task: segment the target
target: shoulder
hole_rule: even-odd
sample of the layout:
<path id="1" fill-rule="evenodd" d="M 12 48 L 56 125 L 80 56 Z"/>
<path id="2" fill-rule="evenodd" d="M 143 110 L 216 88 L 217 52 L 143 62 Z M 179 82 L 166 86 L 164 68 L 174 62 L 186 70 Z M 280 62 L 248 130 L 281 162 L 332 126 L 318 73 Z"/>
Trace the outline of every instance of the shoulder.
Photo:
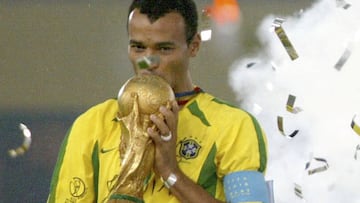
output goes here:
<path id="1" fill-rule="evenodd" d="M 200 110 L 204 111 L 208 117 L 221 120 L 221 122 L 228 121 L 234 122 L 235 120 L 240 121 L 245 119 L 249 119 L 251 120 L 254 118 L 251 114 L 237 106 L 226 101 L 216 97 L 208 93 L 201 93 L 195 100 L 196 104 Z M 191 104 L 189 105 L 193 105 L 195 104 Z"/>
<path id="2" fill-rule="evenodd" d="M 267 141 L 264 133 L 258 121 L 253 115 L 246 111 L 221 99 L 215 97 L 206 93 L 198 96 L 200 96 L 197 101 L 199 108 L 203 110 L 205 116 L 213 131 L 216 136 L 215 140 L 218 160 L 221 160 L 222 165 L 220 166 L 219 173 L 225 175 L 232 171 L 237 171 L 247 169 L 257 169 L 261 172 L 265 170 L 267 161 Z M 233 154 L 238 154 L 237 156 L 233 156 Z"/>
<path id="3" fill-rule="evenodd" d="M 86 121 L 96 122 L 99 120 L 112 120 L 116 118 L 117 113 L 118 109 L 117 100 L 115 99 L 108 99 L 108 100 L 93 106 L 83 113 L 77 118 L 77 122 Z"/>

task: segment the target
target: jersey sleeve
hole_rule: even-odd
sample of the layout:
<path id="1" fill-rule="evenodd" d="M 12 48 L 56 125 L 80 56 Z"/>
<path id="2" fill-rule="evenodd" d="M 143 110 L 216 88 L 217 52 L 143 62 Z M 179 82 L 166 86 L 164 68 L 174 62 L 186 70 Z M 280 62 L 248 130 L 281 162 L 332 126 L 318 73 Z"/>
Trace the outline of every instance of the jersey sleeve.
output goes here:
<path id="1" fill-rule="evenodd" d="M 245 116 L 242 116 L 243 119 L 237 119 L 234 125 L 224 129 L 224 135 L 225 137 L 221 147 L 219 147 L 221 156 L 218 169 L 218 175 L 223 178 L 224 190 L 227 202 L 258 203 L 269 203 L 269 196 L 264 176 L 264 173 L 266 169 L 267 159 L 266 138 L 262 129 L 256 119 L 252 115 L 245 113 Z"/>
<path id="2" fill-rule="evenodd" d="M 92 121 L 92 116 L 88 116 L 89 113 L 80 116 L 73 124 L 69 130 L 61 145 L 56 165 L 53 174 L 50 187 L 50 192 L 47 203 L 64 202 L 75 202 L 79 203 L 84 202 L 96 202 L 96 193 L 94 185 L 96 184 L 94 177 L 94 169 L 96 166 L 97 143 L 93 131 L 95 125 Z"/>
<path id="3" fill-rule="evenodd" d="M 240 119 L 236 118 L 234 123 L 230 126 L 225 127 L 222 137 L 224 137 L 220 143 L 219 149 L 218 164 L 218 175 L 222 178 L 226 175 L 234 172 L 243 171 L 248 171 L 250 170 L 259 172 L 264 173 L 266 169 L 267 159 L 267 146 L 266 139 L 264 133 L 257 120 L 251 115 L 245 112 L 244 112 Z"/>

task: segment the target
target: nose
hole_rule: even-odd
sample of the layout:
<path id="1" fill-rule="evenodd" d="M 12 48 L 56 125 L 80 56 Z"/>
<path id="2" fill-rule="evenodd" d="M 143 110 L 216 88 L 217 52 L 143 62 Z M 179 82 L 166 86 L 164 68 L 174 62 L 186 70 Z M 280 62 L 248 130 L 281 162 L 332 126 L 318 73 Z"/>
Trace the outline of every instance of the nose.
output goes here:
<path id="1" fill-rule="evenodd" d="M 146 69 L 151 70 L 155 69 L 159 66 L 160 62 L 160 57 L 156 55 L 148 55 L 150 56 L 145 56 L 141 57 L 136 61 L 139 68 L 142 69 Z"/>

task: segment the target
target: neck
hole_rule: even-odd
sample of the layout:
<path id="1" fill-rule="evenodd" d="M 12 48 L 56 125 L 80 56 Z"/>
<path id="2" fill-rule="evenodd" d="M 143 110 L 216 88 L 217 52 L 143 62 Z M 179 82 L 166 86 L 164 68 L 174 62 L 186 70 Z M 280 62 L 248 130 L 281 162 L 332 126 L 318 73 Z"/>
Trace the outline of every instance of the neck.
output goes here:
<path id="1" fill-rule="evenodd" d="M 202 89 L 194 85 L 192 89 L 188 91 L 178 92 L 175 93 L 175 96 L 179 106 L 181 106 L 185 105 L 185 104 L 199 93 L 202 92 Z"/>
<path id="2" fill-rule="evenodd" d="M 175 94 L 179 93 L 193 90 L 195 86 L 193 83 L 190 75 L 189 72 L 184 72 L 186 73 L 182 73 L 176 74 L 175 81 L 171 84 L 173 84 L 172 87 Z"/>

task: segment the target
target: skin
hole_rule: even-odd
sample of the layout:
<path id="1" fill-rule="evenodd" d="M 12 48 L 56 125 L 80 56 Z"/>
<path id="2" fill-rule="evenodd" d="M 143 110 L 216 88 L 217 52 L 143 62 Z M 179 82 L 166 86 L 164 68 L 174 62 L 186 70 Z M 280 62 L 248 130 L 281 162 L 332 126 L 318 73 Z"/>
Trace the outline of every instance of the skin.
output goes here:
<path id="1" fill-rule="evenodd" d="M 193 90 L 193 85 L 189 69 L 189 62 L 192 57 L 195 57 L 199 50 L 201 41 L 200 35 L 196 34 L 190 43 L 186 43 L 185 26 L 183 18 L 179 13 L 173 12 L 169 13 L 152 23 L 149 20 L 146 15 L 142 14 L 136 9 L 129 15 L 129 22 L 128 26 L 129 40 L 128 52 L 129 58 L 133 65 L 136 74 L 155 74 L 165 79 L 170 85 L 175 93 Z M 155 115 L 151 115 L 150 118 L 157 126 L 158 130 L 154 130 L 150 128 L 147 129 L 149 136 L 153 139 L 155 146 L 155 158 L 154 169 L 155 173 L 166 180 L 172 172 L 177 176 L 178 180 L 170 189 L 173 195 L 175 195 L 180 202 L 194 203 L 203 202 L 220 202 L 212 197 L 202 188 L 186 176 L 179 168 L 176 157 L 176 150 L 177 128 L 179 106 L 176 101 L 172 101 L 170 109 L 163 106 L 158 109 L 164 117 L 164 120 Z M 154 65 L 147 69 L 139 69 L 136 64 L 136 60 L 141 57 L 150 55 L 156 55 L 160 56 L 160 63 Z M 167 135 L 170 131 L 172 135 L 172 139 L 166 142 L 161 139 L 159 135 Z"/>

